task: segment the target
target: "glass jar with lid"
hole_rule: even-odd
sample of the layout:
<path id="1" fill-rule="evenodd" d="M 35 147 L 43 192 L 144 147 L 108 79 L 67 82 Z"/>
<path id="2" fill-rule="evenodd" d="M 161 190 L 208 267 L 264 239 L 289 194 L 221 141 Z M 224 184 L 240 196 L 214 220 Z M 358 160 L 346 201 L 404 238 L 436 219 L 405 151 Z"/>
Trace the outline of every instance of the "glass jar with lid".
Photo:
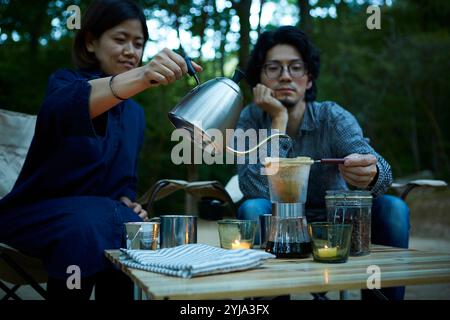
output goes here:
<path id="1" fill-rule="evenodd" d="M 371 219 L 372 197 L 370 191 L 354 190 L 332 190 L 326 191 L 325 202 L 326 200 L 327 215 L 328 221 L 334 223 L 352 223 L 352 231 L 350 253 L 351 256 L 358 256 L 370 254 L 371 232 Z"/>

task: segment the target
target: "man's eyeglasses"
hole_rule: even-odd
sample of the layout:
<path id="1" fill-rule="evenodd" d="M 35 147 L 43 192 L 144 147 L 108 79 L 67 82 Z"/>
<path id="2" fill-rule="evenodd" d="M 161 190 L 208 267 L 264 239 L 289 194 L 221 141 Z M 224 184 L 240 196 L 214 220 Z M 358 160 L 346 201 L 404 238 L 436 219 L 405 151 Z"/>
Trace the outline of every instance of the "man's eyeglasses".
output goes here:
<path id="1" fill-rule="evenodd" d="M 286 66 L 283 65 L 279 63 L 274 62 L 270 62 L 266 64 L 263 67 L 264 72 L 268 79 L 274 80 L 275 79 L 279 78 L 282 74 L 284 70 L 286 67 L 289 73 L 292 78 L 297 79 L 302 78 L 305 74 L 306 72 L 304 64 L 301 62 L 293 62 Z"/>

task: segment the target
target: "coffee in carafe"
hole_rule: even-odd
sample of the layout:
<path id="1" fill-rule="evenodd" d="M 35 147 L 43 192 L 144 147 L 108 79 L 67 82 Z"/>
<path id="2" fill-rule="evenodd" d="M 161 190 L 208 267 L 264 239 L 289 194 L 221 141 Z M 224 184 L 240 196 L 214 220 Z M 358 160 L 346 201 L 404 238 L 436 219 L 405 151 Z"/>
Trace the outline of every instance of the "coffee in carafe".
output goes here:
<path id="1" fill-rule="evenodd" d="M 278 258 L 305 258 L 309 257 L 312 251 L 311 242 L 309 235 L 307 231 L 306 218 L 304 217 L 286 217 L 272 216 L 270 222 L 271 226 L 269 238 L 266 245 L 265 251 L 274 254 Z"/>

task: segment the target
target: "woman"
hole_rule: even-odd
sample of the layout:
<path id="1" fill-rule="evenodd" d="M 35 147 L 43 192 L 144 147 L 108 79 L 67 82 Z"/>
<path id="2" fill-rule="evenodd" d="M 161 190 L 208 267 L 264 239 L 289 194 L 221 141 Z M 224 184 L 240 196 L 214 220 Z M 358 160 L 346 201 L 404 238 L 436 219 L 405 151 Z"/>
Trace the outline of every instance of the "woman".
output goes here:
<path id="1" fill-rule="evenodd" d="M 123 226 L 125 222 L 145 220 L 147 213 L 135 201 L 137 180 L 136 173 L 138 154 L 142 144 L 145 123 L 143 109 L 129 98 L 146 89 L 169 84 L 181 78 L 188 71 L 184 58 L 165 48 L 146 65 L 141 66 L 144 45 L 148 39 L 146 21 L 141 9 L 133 1 L 113 0 L 98 0 L 90 6 L 82 20 L 82 27 L 75 38 L 73 57 L 78 70 L 58 70 L 50 78 L 46 95 L 38 115 L 35 134 L 22 170 L 12 191 L 0 201 L 0 240 L 26 253 L 43 259 L 49 275 L 47 288 L 50 298 L 75 298 L 88 299 L 95 283 L 97 299 L 103 299 L 132 297 L 132 286 L 130 281 L 111 266 L 104 257 L 104 250 L 123 247 Z M 81 290 L 68 290 L 66 283 L 71 273 L 68 268 L 73 265 L 78 266 L 81 272 Z M 201 71 L 201 67 L 192 63 L 196 71 Z"/>

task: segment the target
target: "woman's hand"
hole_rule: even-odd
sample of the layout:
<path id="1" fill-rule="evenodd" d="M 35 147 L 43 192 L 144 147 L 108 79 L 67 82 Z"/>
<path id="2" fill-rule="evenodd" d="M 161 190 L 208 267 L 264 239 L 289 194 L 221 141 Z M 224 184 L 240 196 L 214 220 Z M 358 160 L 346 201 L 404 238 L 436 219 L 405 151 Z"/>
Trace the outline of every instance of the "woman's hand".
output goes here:
<path id="1" fill-rule="evenodd" d="M 185 59 L 178 54 L 166 48 L 165 48 L 160 52 L 148 63 L 143 67 L 145 80 L 150 87 L 156 87 L 160 85 L 167 85 L 182 78 L 188 71 L 187 65 Z M 191 63 L 196 72 L 202 71 L 202 67 L 194 62 Z"/>
<path id="2" fill-rule="evenodd" d="M 370 154 L 351 154 L 345 158 L 344 164 L 339 165 L 339 169 L 345 181 L 351 185 L 361 188 L 366 189 L 370 184 L 374 178 L 377 174 L 377 159 L 374 155 Z"/>
<path id="3" fill-rule="evenodd" d="M 143 220 L 147 220 L 148 216 L 148 214 L 146 210 L 142 209 L 142 207 L 139 203 L 133 202 L 128 198 L 128 197 L 124 196 L 120 198 L 120 201 L 124 203 L 128 208 L 133 209 L 134 212 L 139 215 L 139 217 L 143 219 Z"/>

